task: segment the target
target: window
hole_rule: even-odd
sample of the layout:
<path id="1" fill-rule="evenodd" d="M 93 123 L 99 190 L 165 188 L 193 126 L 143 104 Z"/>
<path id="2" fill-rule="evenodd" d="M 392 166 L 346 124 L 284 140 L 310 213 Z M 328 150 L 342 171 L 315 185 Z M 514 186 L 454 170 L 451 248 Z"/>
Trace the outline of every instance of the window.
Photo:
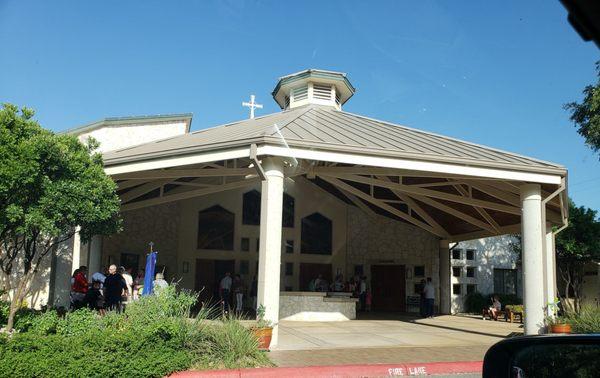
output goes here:
<path id="1" fill-rule="evenodd" d="M 476 286 L 475 284 L 467 284 L 466 287 L 466 292 L 467 296 L 469 294 L 475 293 L 477 291 Z"/>
<path id="2" fill-rule="evenodd" d="M 454 267 L 452 268 L 453 276 L 455 277 L 459 277 L 461 276 L 461 272 L 462 268 L 460 267 Z"/>
<path id="3" fill-rule="evenodd" d="M 261 203 L 261 193 L 256 190 L 252 190 L 243 194 L 242 218 L 242 223 L 245 225 L 260 225 Z M 282 227 L 294 227 L 294 221 L 295 199 L 286 193 L 283 194 L 282 219 Z"/>
<path id="4" fill-rule="evenodd" d="M 249 272 L 249 261 L 245 260 L 241 260 L 240 263 L 239 273 L 242 275 L 247 275 Z"/>
<path id="5" fill-rule="evenodd" d="M 198 217 L 198 229 L 197 248 L 211 250 L 233 250 L 234 230 L 234 225 L 235 215 L 222 207 L 217 205 L 204 210 L 200 211 Z"/>
<path id="6" fill-rule="evenodd" d="M 282 226 L 287 227 L 294 228 L 294 219 L 295 199 L 291 196 L 286 193 L 283 193 L 282 220 Z"/>
<path id="7" fill-rule="evenodd" d="M 285 265 L 285 275 L 288 276 L 292 276 L 293 274 L 293 263 L 289 262 L 286 262 Z"/>
<path id="8" fill-rule="evenodd" d="M 453 294 L 456 295 L 460 295 L 461 293 L 461 285 L 459 284 L 453 284 Z"/>
<path id="9" fill-rule="evenodd" d="M 260 225 L 261 201 L 261 194 L 255 190 L 250 191 L 243 194 L 242 223 L 246 225 Z"/>
<path id="10" fill-rule="evenodd" d="M 305 254 L 309 254 L 332 255 L 332 221 L 326 217 L 319 213 L 314 213 L 302 219 L 301 228 L 301 253 Z"/>
<path id="11" fill-rule="evenodd" d="M 494 269 L 494 293 L 501 294 L 510 294 L 517 295 L 517 269 Z"/>
<path id="12" fill-rule="evenodd" d="M 466 276 L 471 278 L 474 277 L 475 277 L 475 267 L 467 267 L 466 272 Z"/>
<path id="13" fill-rule="evenodd" d="M 462 259 L 461 254 L 462 256 L 462 249 L 453 249 L 452 252 L 452 259 L 456 260 L 460 260 Z"/>
<path id="14" fill-rule="evenodd" d="M 414 294 L 418 294 L 418 295 L 422 293 L 424 288 L 424 284 L 419 283 L 415 283 L 414 286 Z"/>
<path id="15" fill-rule="evenodd" d="M 423 266 L 415 266 L 414 269 L 414 277 L 424 277 L 425 275 L 425 267 Z"/>
<path id="16" fill-rule="evenodd" d="M 475 260 L 475 254 L 476 250 L 472 249 L 468 249 L 467 251 L 466 249 L 466 259 L 469 260 Z"/>
<path id="17" fill-rule="evenodd" d="M 354 265 L 354 275 L 357 276 L 362 277 L 364 272 L 364 266 L 362 265 Z"/>
<path id="18" fill-rule="evenodd" d="M 258 237 L 256 240 L 256 252 L 259 253 L 260 247 L 260 240 Z"/>
<path id="19" fill-rule="evenodd" d="M 286 240 L 285 245 L 285 253 L 289 254 L 293 254 L 294 250 L 294 241 L 292 240 Z"/>
<path id="20" fill-rule="evenodd" d="M 241 238 L 241 251 L 246 252 L 248 252 L 250 249 L 250 239 L 246 237 L 242 237 L 244 238 Z"/>

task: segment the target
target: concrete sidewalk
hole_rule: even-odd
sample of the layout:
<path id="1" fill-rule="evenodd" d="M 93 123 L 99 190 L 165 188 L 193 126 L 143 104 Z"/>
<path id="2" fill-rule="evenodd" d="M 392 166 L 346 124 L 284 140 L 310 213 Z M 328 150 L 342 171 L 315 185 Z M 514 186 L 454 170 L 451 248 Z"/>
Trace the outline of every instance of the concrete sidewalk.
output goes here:
<path id="1" fill-rule="evenodd" d="M 277 366 L 285 367 L 354 364 L 385 364 L 418 362 L 464 361 L 481 361 L 490 346 L 507 337 L 522 334 L 521 324 L 488 321 L 466 316 L 440 316 L 433 319 L 400 318 L 396 320 L 357 320 L 341 322 L 281 322 L 279 346 L 268 354 Z"/>

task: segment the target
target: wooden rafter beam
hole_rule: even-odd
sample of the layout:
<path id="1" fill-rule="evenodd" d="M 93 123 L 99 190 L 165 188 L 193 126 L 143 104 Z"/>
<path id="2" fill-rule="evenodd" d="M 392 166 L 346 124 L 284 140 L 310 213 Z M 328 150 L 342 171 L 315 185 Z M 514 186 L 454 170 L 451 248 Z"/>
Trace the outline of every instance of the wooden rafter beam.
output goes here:
<path id="1" fill-rule="evenodd" d="M 234 189 L 242 188 L 253 184 L 260 181 L 258 178 L 250 178 L 241 181 L 233 182 L 208 188 L 197 189 L 175 194 L 171 194 L 167 193 L 160 197 L 127 204 L 121 206 L 121 211 L 123 212 L 166 203 L 211 194 Z"/>
<path id="2" fill-rule="evenodd" d="M 368 194 L 363 192 L 348 184 L 336 178 L 328 176 L 322 176 L 321 178 L 340 189 L 347 191 L 364 200 L 373 204 L 390 213 L 415 225 L 416 226 L 441 237 L 445 236 L 442 234 L 438 234 L 438 231 L 426 223 L 414 218 L 390 205 L 380 200 L 375 199 Z"/>
<path id="3" fill-rule="evenodd" d="M 163 186 L 164 185 L 174 180 L 171 179 L 161 179 L 163 180 L 158 180 L 146 183 L 127 192 L 121 195 L 120 194 L 121 203 L 126 203 L 152 191 Z"/>
<path id="4" fill-rule="evenodd" d="M 400 184 L 371 178 L 357 175 L 338 175 L 337 177 L 343 179 L 370 185 L 374 185 L 407 193 L 422 196 L 440 199 L 472 206 L 477 206 L 517 215 L 521 215 L 521 211 L 519 207 L 512 206 L 473 198 L 467 198 L 460 195 L 452 194 L 424 188 L 418 188 L 408 185 Z"/>
<path id="5" fill-rule="evenodd" d="M 437 232 L 447 238 L 450 235 L 447 230 L 443 227 L 425 210 L 409 196 L 399 191 L 393 190 L 392 191 L 398 198 L 406 203 L 412 211 L 414 211 L 422 218 L 432 227 L 437 230 Z M 377 176 L 378 179 L 384 180 L 389 182 L 391 180 L 385 176 Z"/>
<path id="6" fill-rule="evenodd" d="M 118 190 L 122 190 L 136 186 L 137 186 L 146 182 L 148 181 L 144 179 L 135 179 L 133 180 L 120 181 L 117 183 L 118 189 Z"/>
<path id="7" fill-rule="evenodd" d="M 474 206 L 475 210 L 479 213 L 496 232 L 500 232 L 500 227 L 498 223 L 488 214 L 486 210 L 480 207 L 476 206 Z M 469 191 L 468 191 L 461 185 L 454 185 L 454 186 L 459 193 L 464 196 L 467 197 L 469 196 Z"/>
<path id="8" fill-rule="evenodd" d="M 377 214 L 367 205 L 360 199 L 351 193 L 343 189 L 339 188 L 338 188 L 344 195 L 360 209 L 364 212 L 369 216 L 373 218 L 377 218 Z"/>

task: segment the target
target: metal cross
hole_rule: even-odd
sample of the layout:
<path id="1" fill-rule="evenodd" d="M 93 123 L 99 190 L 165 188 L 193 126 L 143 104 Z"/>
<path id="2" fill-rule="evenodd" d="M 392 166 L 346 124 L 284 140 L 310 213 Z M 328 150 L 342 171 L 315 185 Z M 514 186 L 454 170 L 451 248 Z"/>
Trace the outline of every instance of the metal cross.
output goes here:
<path id="1" fill-rule="evenodd" d="M 255 95 L 251 95 L 250 98 L 250 102 L 242 102 L 242 106 L 249 107 L 250 109 L 250 119 L 254 119 L 254 110 L 257 109 L 262 109 L 264 105 L 255 103 Z"/>

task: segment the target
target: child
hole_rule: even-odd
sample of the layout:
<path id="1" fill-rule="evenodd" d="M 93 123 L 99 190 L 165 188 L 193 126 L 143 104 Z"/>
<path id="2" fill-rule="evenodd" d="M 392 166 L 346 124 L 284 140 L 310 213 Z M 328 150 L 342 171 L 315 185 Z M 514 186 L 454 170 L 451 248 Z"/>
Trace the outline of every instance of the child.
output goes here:
<path id="1" fill-rule="evenodd" d="M 97 310 L 101 315 L 105 315 L 105 308 L 104 297 L 100 289 L 102 283 L 98 281 L 94 281 L 91 289 L 87 291 L 86 298 L 86 302 L 89 308 L 93 310 Z"/>
<path id="2" fill-rule="evenodd" d="M 365 303 L 366 307 L 366 311 L 369 312 L 371 311 L 372 297 L 371 290 L 369 289 L 366 294 Z"/>

